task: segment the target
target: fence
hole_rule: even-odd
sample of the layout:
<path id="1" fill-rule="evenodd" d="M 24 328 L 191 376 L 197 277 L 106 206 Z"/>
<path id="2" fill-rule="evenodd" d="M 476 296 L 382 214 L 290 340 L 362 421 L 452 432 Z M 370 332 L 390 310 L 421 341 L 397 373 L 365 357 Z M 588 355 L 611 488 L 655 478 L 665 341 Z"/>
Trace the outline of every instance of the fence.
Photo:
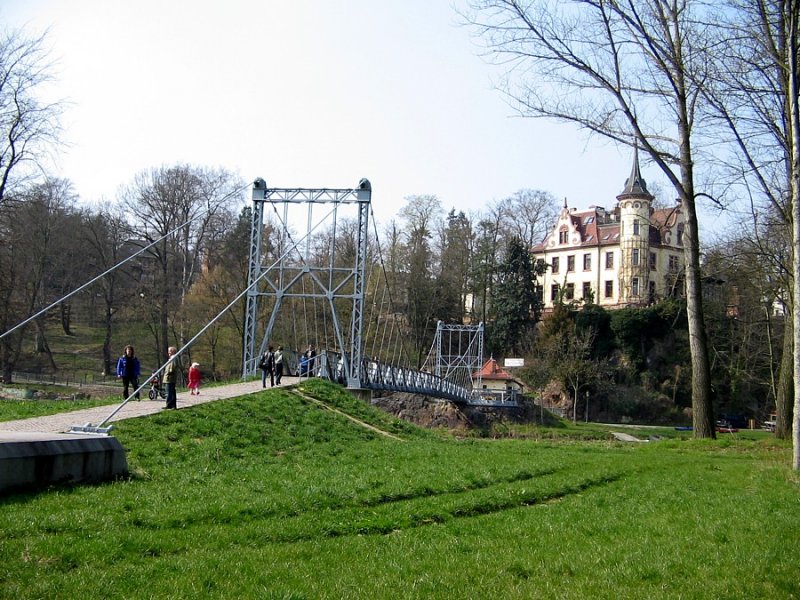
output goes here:
<path id="1" fill-rule="evenodd" d="M 77 373 L 61 372 L 53 374 L 21 372 L 13 371 L 11 381 L 14 383 L 31 383 L 57 385 L 76 387 L 91 386 L 100 386 L 117 387 L 120 381 L 114 376 L 106 375 L 96 375 L 84 373 Z"/>

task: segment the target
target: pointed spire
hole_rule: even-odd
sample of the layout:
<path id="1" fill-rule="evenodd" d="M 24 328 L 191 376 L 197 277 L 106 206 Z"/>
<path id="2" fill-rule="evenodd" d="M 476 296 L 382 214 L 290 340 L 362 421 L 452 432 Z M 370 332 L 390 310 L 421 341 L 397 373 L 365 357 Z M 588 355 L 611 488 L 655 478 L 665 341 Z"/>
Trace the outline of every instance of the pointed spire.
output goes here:
<path id="1" fill-rule="evenodd" d="M 641 174 L 639 163 L 638 150 L 638 144 L 634 148 L 634 158 L 630 176 L 626 181 L 624 189 L 620 195 L 645 195 L 650 196 L 646 186 L 646 183 Z"/>

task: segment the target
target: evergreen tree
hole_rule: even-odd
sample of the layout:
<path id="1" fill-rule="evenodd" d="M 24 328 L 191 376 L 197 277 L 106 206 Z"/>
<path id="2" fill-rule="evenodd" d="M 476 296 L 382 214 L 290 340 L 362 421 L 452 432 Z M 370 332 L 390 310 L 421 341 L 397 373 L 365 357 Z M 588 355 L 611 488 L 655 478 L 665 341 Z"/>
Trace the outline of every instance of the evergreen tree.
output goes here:
<path id="1" fill-rule="evenodd" d="M 535 290 L 535 279 L 537 275 L 529 252 L 524 246 L 520 238 L 515 236 L 509 241 L 505 255 L 505 261 L 498 266 L 498 278 L 492 299 L 495 316 L 490 335 L 490 347 L 493 353 L 500 355 L 508 353 L 518 355 L 525 353 L 531 346 L 534 327 L 541 313 L 541 302 Z"/>

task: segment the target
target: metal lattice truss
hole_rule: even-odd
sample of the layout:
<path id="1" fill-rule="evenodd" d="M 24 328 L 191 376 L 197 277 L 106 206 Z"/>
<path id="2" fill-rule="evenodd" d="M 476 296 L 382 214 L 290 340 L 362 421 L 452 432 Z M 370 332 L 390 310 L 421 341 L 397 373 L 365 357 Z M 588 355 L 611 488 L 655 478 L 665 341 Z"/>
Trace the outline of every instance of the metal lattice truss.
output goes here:
<path id="1" fill-rule="evenodd" d="M 447 324 L 438 320 L 434 342 L 423 367 L 442 379 L 471 390 L 481 390 L 481 369 L 483 365 L 484 333 L 484 326 L 482 322 L 477 325 L 465 325 Z"/>
<path id="2" fill-rule="evenodd" d="M 284 301 L 289 298 L 315 298 L 327 303 L 331 316 L 338 347 L 343 350 L 341 361 L 344 377 L 349 388 L 361 388 L 361 369 L 363 349 L 362 332 L 367 254 L 368 220 L 371 198 L 371 187 L 368 180 L 362 179 L 356 189 L 270 189 L 262 178 L 253 183 L 250 258 L 243 355 L 243 377 L 256 372 L 259 357 L 265 350 Z M 352 264 L 343 267 L 336 251 L 337 220 L 344 205 L 354 205 L 356 226 Z M 277 260 L 265 267 L 262 238 L 265 207 L 270 207 L 279 222 Z M 324 226 L 328 227 L 331 242 L 322 264 L 315 258 L 311 243 L 313 233 Z M 265 297 L 273 298 L 272 309 L 257 351 L 259 299 Z M 305 209 L 304 235 L 291 232 L 299 226 L 296 221 L 290 221 L 290 209 Z M 346 315 L 341 314 L 342 306 L 349 306 L 349 332 L 345 335 Z M 321 209 L 322 216 L 314 216 L 314 208 Z"/>

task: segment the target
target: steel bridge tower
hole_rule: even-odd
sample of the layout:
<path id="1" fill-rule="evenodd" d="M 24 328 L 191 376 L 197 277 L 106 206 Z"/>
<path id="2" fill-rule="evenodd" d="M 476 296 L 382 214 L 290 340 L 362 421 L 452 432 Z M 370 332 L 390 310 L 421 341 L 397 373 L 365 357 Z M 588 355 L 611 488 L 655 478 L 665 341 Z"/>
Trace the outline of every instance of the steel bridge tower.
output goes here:
<path id="1" fill-rule="evenodd" d="M 367 255 L 368 226 L 371 198 L 371 183 L 363 178 L 355 189 L 272 189 L 260 178 L 253 183 L 248 285 L 243 342 L 243 377 L 256 373 L 259 356 L 265 351 L 284 300 L 293 297 L 322 299 L 330 311 L 338 345 L 342 350 L 343 367 L 348 388 L 360 388 L 363 347 L 362 335 Z M 355 255 L 352 267 L 337 265 L 335 241 L 339 212 L 346 205 L 356 205 Z M 265 206 L 270 206 L 280 223 L 278 235 L 277 260 L 266 266 L 262 237 Z M 326 265 L 313 264 L 311 236 L 323 223 L 331 226 L 332 238 Z M 258 326 L 260 297 L 274 298 L 273 307 L 265 328 Z M 306 210 L 305 234 L 292 234 L 290 230 L 298 228 L 298 223 L 290 220 L 289 208 Z M 350 307 L 350 330 L 347 336 L 343 330 L 343 318 L 337 311 L 342 305 Z M 314 222 L 313 207 L 322 208 L 325 216 Z M 258 332 L 264 330 L 258 350 L 256 346 Z M 314 287 L 310 293 L 304 289 L 307 281 Z"/>
<path id="2" fill-rule="evenodd" d="M 468 325 L 446 324 L 442 321 L 438 321 L 432 352 L 432 364 L 428 367 L 438 377 L 474 390 L 479 390 L 481 386 L 480 370 L 483 365 L 484 335 L 484 326 L 482 322 L 477 325 Z M 477 373 L 477 380 L 473 377 Z"/>

